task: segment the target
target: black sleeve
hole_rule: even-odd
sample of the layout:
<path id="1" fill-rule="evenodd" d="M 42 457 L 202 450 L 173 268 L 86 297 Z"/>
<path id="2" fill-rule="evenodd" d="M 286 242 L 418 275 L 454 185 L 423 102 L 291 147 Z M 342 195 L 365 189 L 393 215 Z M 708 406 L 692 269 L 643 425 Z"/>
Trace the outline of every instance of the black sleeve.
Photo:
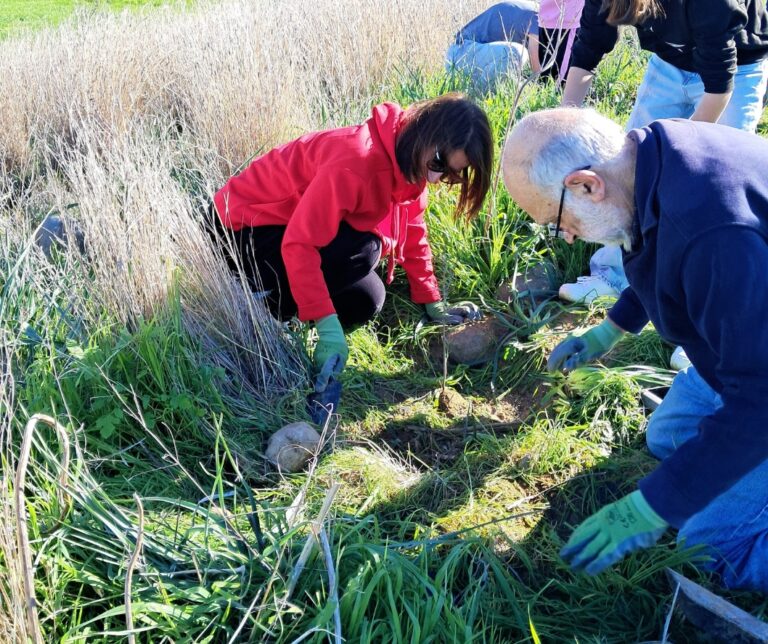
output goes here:
<path id="1" fill-rule="evenodd" d="M 688 19 L 694 43 L 693 62 L 697 72 L 701 76 L 706 93 L 719 94 L 730 92 L 733 87 L 733 78 L 737 70 L 737 52 L 734 38 L 746 26 L 747 16 L 743 0 L 711 0 L 707 2 L 689 2 L 687 12 Z"/>
<path id="2" fill-rule="evenodd" d="M 601 0 L 586 0 L 571 54 L 570 67 L 578 67 L 594 73 L 601 59 L 614 48 L 618 39 L 618 29 L 609 25 L 606 21 L 607 12 L 600 12 Z"/>

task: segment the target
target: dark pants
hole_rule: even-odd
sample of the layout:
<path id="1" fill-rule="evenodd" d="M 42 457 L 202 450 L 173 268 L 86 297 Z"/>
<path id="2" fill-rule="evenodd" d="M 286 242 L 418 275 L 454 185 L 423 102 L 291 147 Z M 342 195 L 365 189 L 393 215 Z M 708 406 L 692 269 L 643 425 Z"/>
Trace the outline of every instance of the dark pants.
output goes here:
<path id="1" fill-rule="evenodd" d="M 551 67 L 541 73 L 542 78 L 550 77 L 557 81 L 560 74 L 560 69 L 563 64 L 564 55 L 567 48 L 567 44 L 569 35 L 569 30 L 565 29 L 549 29 L 540 27 L 538 32 L 539 42 L 539 58 L 542 66 L 549 62 L 553 54 L 555 55 L 555 60 Z"/>
<path id="2" fill-rule="evenodd" d="M 326 285 L 342 326 L 349 328 L 371 320 L 382 308 L 385 298 L 385 286 L 375 271 L 381 253 L 381 241 L 374 233 L 360 232 L 342 221 L 337 235 L 327 246 L 320 248 L 321 268 Z M 225 229 L 212 207 L 208 211 L 209 231 L 222 249 L 231 269 L 235 272 L 239 263 L 253 291 L 269 291 L 265 302 L 273 315 L 279 319 L 289 319 L 297 314 L 297 307 L 291 292 L 281 250 L 281 246 L 286 227 L 277 225 L 250 227 L 235 231 Z M 235 257 L 230 253 L 231 245 L 222 241 L 225 235 L 234 242 Z"/>

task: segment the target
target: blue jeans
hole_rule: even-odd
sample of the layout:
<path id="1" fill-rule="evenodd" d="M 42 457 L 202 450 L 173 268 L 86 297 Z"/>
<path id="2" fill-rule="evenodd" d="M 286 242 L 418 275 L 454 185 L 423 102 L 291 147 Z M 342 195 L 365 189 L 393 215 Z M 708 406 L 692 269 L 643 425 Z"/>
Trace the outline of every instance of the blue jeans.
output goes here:
<path id="1" fill-rule="evenodd" d="M 713 500 L 699 512 L 691 517 L 679 530 L 678 541 L 688 546 L 703 545 L 712 559 L 705 568 L 720 575 L 725 586 L 731 588 L 743 588 L 768 592 L 768 460 L 746 475 L 732 487 Z M 694 367 L 689 367 L 677 374 L 666 397 L 650 418 L 647 430 L 647 443 L 651 452 L 662 460 L 699 432 L 698 426 L 702 418 L 712 414 L 722 406 L 721 397 L 699 376 Z M 759 432 L 765 428 L 754 428 Z"/>
<path id="2" fill-rule="evenodd" d="M 483 43 L 468 40 L 460 44 L 453 44 L 447 49 L 445 65 L 448 72 L 455 70 L 462 72 L 470 76 L 475 87 L 482 91 L 491 91 L 498 81 L 508 77 L 520 69 L 527 59 L 527 52 L 522 44 L 506 41 Z"/>
<path id="3" fill-rule="evenodd" d="M 623 265 L 621 250 L 620 246 L 611 245 L 600 248 L 594 253 L 590 259 L 590 273 L 593 275 L 600 275 L 619 293 L 627 287 L 628 283 Z"/>
<path id="4" fill-rule="evenodd" d="M 626 126 L 627 131 L 647 125 L 654 120 L 665 118 L 689 118 L 704 95 L 704 86 L 700 76 L 696 73 L 682 70 L 666 62 L 654 54 L 650 59 L 642 82 L 638 90 L 635 104 Z M 738 66 L 734 81 L 733 92 L 728 104 L 717 123 L 750 132 L 755 132 L 763 110 L 763 100 L 768 79 L 768 60 L 763 60 L 756 63 Z"/>
<path id="5" fill-rule="evenodd" d="M 704 94 L 704 86 L 700 76 L 696 73 L 682 70 L 664 61 L 655 54 L 650 58 L 646 72 L 637 93 L 636 101 L 625 128 L 627 131 L 645 126 L 655 120 L 663 118 L 689 118 Z M 756 63 L 739 66 L 735 75 L 733 93 L 718 123 L 754 133 L 763 111 L 763 99 L 768 81 L 768 59 Z M 602 248 L 594 255 L 590 263 L 591 274 L 601 274 L 611 281 L 626 281 L 620 246 Z"/>

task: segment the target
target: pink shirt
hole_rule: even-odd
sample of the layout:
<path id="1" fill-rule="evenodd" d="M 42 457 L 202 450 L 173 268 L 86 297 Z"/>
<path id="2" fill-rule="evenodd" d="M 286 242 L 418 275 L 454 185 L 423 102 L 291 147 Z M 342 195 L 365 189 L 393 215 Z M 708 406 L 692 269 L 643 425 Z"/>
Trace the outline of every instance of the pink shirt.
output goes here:
<path id="1" fill-rule="evenodd" d="M 538 21 L 540 28 L 569 30 L 566 48 L 558 79 L 563 82 L 567 75 L 571 51 L 577 30 L 579 26 L 584 0 L 540 0 L 539 6 Z"/>
<path id="2" fill-rule="evenodd" d="M 584 0 L 540 0 L 538 17 L 539 25 L 548 29 L 573 29 L 578 27 L 582 11 L 584 4 Z"/>

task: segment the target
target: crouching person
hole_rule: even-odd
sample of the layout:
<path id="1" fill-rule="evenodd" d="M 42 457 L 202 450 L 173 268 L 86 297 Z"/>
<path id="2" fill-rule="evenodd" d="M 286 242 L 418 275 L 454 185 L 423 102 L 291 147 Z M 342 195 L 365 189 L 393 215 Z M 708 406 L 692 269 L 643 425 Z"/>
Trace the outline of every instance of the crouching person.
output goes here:
<path id="1" fill-rule="evenodd" d="M 538 28 L 536 3 L 531 0 L 509 0 L 496 3 L 478 15 L 460 29 L 446 53 L 445 64 L 447 72 L 457 71 L 467 74 L 476 90 L 483 92 L 492 91 L 500 80 L 508 79 L 519 73 L 531 55 L 533 71 L 539 71 L 537 34 Z"/>
<path id="2" fill-rule="evenodd" d="M 660 120 L 625 134 L 618 125 L 592 111 L 569 108 L 537 112 L 520 121 L 507 138 L 503 161 L 504 181 L 511 195 L 539 224 L 556 223 L 569 244 L 577 239 L 620 246 L 629 283 L 603 323 L 579 337 L 569 337 L 554 349 L 548 365 L 551 370 L 573 369 L 607 353 L 624 332 L 638 333 L 650 319 L 664 339 L 684 347 L 693 365 L 677 375 L 666 398 L 650 419 L 647 435 L 648 447 L 662 462 L 631 494 L 599 511 L 576 529 L 560 554 L 575 568 L 594 575 L 634 550 L 652 545 L 671 525 L 687 546 L 703 545 L 711 558 L 708 567 L 719 574 L 727 587 L 768 591 L 768 327 L 768 184 L 764 170 L 768 165 L 768 141 L 724 126 L 685 120 Z"/>
<path id="3" fill-rule="evenodd" d="M 318 374 L 331 361 L 334 374 L 340 372 L 349 356 L 344 331 L 371 319 L 379 312 L 385 300 L 385 286 L 375 269 L 382 257 L 387 263 L 387 283 L 391 282 L 396 263 L 402 266 L 408 278 L 413 302 L 424 305 L 431 320 L 455 325 L 477 314 L 475 305 L 452 306 L 442 300 L 433 268 L 424 215 L 427 200 L 427 182 L 460 186 L 456 214 L 477 215 L 489 187 L 493 161 L 492 138 L 487 116 L 476 104 L 455 93 L 414 104 L 407 109 L 391 103 L 378 104 L 364 124 L 307 134 L 259 157 L 215 194 L 211 220 L 226 251 L 228 238 L 253 290 L 265 292 L 265 302 L 275 317 L 285 320 L 297 315 L 301 321 L 314 321 L 319 335 L 312 362 Z"/>

